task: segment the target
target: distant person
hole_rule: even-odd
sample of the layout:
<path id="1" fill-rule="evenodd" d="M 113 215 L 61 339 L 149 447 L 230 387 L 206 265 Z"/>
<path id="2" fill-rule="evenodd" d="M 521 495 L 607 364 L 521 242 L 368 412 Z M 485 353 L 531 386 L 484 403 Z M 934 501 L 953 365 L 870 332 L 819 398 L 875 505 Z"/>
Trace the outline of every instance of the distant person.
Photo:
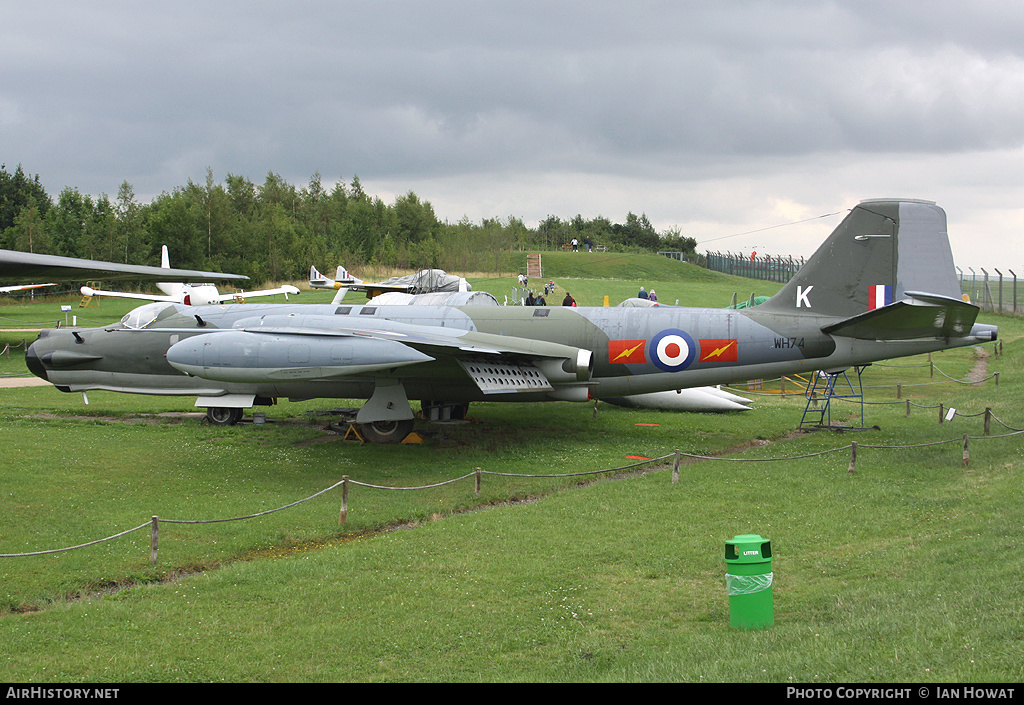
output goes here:
<path id="1" fill-rule="evenodd" d="M 593 245 L 592 241 L 588 235 L 584 240 L 584 244 L 588 253 L 592 251 L 592 247 Z"/>
<path id="2" fill-rule="evenodd" d="M 575 300 L 568 291 L 566 295 L 562 302 L 562 306 L 576 306 Z"/>
<path id="3" fill-rule="evenodd" d="M 538 306 L 546 306 L 547 304 L 545 299 L 542 295 L 538 294 L 535 300 L 535 305 Z"/>
<path id="4" fill-rule="evenodd" d="M 638 294 L 638 298 L 642 299 L 646 299 L 645 300 L 649 298 L 649 294 L 648 293 L 645 289 L 645 287 L 641 286 Z"/>
<path id="5" fill-rule="evenodd" d="M 657 302 L 657 296 L 655 290 L 652 289 L 649 294 L 649 295 L 648 299 L 653 302 Z"/>
<path id="6" fill-rule="evenodd" d="M 578 242 L 577 238 L 573 237 L 571 241 L 571 245 L 573 253 L 578 251 Z"/>
<path id="7" fill-rule="evenodd" d="M 519 284 L 521 287 L 525 286 L 525 278 L 524 276 L 521 272 L 518 276 L 518 280 Z"/>
<path id="8" fill-rule="evenodd" d="M 536 305 L 536 300 L 532 291 L 530 290 L 525 300 L 525 306 L 532 306 Z"/>

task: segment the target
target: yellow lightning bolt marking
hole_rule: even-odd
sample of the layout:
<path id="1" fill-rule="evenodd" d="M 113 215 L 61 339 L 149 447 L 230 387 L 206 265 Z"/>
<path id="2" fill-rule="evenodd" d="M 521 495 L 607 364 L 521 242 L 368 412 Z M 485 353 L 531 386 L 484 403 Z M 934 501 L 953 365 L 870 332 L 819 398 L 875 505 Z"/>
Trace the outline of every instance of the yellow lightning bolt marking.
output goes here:
<path id="1" fill-rule="evenodd" d="M 622 358 L 631 356 L 637 349 L 643 346 L 646 341 L 642 341 L 632 348 L 623 350 L 613 361 L 613 362 Z"/>
<path id="2" fill-rule="evenodd" d="M 721 356 L 735 343 L 731 342 L 723 347 L 715 349 L 703 357 L 702 360 L 707 360 L 716 357 Z"/>

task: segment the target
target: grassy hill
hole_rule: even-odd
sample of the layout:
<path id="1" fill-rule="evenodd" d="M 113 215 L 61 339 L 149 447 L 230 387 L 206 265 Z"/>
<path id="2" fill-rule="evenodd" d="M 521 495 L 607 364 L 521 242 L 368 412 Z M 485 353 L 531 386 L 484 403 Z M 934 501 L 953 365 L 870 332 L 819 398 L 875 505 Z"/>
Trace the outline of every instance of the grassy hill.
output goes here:
<path id="1" fill-rule="evenodd" d="M 618 279 L 653 280 L 665 282 L 703 282 L 716 281 L 724 275 L 687 263 L 656 254 L 601 253 L 573 252 L 541 252 L 545 276 L 558 278 L 603 279 Z M 524 256 L 522 266 L 526 266 Z"/>
<path id="2" fill-rule="evenodd" d="M 656 254 L 544 252 L 542 256 L 543 276 L 540 281 L 530 281 L 530 287 L 537 291 L 546 283 L 553 280 L 556 286 L 556 296 L 548 298 L 548 305 L 558 305 L 568 290 L 581 306 L 602 306 L 607 295 L 612 306 L 637 295 L 640 286 L 656 291 L 661 303 L 687 306 L 724 307 L 730 304 L 733 294 L 743 301 L 753 293 L 759 296 L 775 294 L 781 286 L 777 283 L 758 281 L 711 271 Z M 475 289 L 488 291 L 503 301 L 517 283 L 515 276 L 499 278 L 482 277 L 470 279 Z M 524 254 L 521 264 L 525 271 L 526 260 Z"/>

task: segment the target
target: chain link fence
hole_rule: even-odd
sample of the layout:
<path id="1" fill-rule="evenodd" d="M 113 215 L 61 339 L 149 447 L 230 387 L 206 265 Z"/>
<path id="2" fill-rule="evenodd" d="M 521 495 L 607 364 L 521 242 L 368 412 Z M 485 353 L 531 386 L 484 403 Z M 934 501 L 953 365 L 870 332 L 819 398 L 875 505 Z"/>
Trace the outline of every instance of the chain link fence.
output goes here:
<path id="1" fill-rule="evenodd" d="M 711 270 L 743 277 L 782 283 L 787 283 L 805 263 L 805 259 L 788 256 L 758 255 L 754 253 L 748 256 L 729 252 L 709 252 L 706 255 L 707 268 Z"/>
<path id="2" fill-rule="evenodd" d="M 1024 315 L 1024 302 L 1017 298 L 1023 294 L 1018 286 L 1018 276 L 1011 270 L 1007 269 L 1005 274 L 998 269 L 993 269 L 991 273 L 984 269 L 977 272 L 969 267 L 967 272 L 957 267 L 961 290 L 972 302 L 981 307 L 983 311 L 999 313 L 1007 315 Z"/>
<path id="3" fill-rule="evenodd" d="M 1024 315 L 1024 286 L 1018 286 L 1018 275 L 1011 269 L 1004 271 L 993 268 L 991 272 L 983 268 L 976 272 L 972 267 L 966 270 L 956 267 L 962 294 L 986 312 L 1001 313 L 1005 315 Z M 725 252 L 710 252 L 706 252 L 706 267 L 711 270 L 743 277 L 781 283 L 787 283 L 805 263 L 805 259 L 800 257 L 751 254 L 747 255 Z"/>

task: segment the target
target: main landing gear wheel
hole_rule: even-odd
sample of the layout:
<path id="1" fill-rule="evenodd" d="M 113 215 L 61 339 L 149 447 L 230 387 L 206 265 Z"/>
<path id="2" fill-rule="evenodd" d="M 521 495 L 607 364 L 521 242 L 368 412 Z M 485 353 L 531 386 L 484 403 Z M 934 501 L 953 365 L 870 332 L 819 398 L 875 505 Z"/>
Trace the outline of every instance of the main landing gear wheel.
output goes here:
<path id="1" fill-rule="evenodd" d="M 208 422 L 214 425 L 224 426 L 237 424 L 242 418 L 244 411 L 240 408 L 218 407 L 211 407 L 207 409 L 206 417 Z"/>
<path id="2" fill-rule="evenodd" d="M 399 443 L 403 440 L 412 432 L 414 425 L 414 419 L 393 421 L 377 421 L 360 424 L 360 432 L 365 439 L 373 443 L 386 444 Z"/>

